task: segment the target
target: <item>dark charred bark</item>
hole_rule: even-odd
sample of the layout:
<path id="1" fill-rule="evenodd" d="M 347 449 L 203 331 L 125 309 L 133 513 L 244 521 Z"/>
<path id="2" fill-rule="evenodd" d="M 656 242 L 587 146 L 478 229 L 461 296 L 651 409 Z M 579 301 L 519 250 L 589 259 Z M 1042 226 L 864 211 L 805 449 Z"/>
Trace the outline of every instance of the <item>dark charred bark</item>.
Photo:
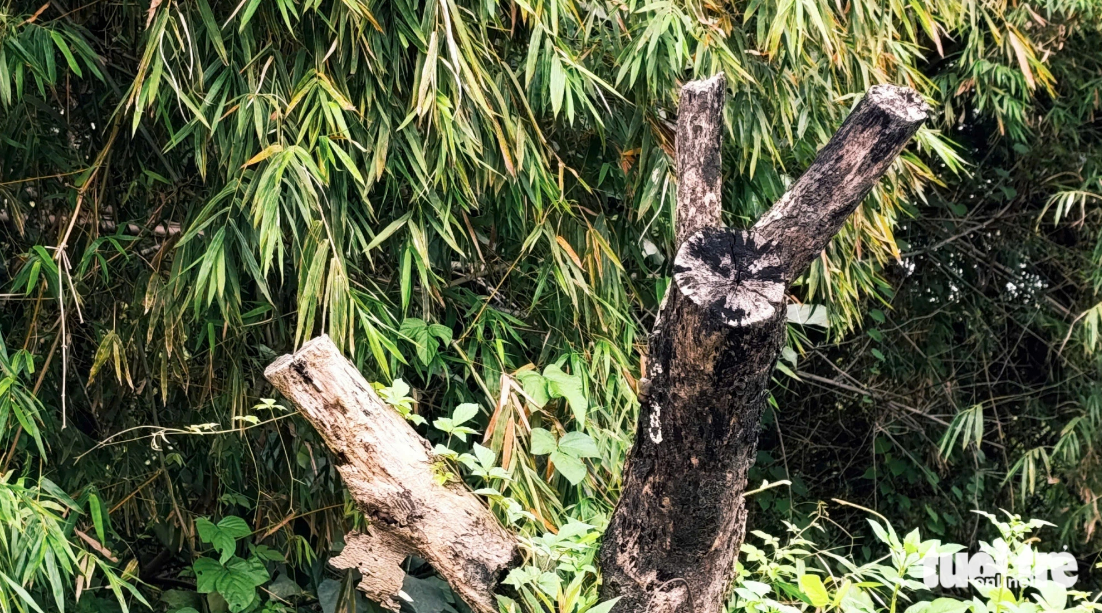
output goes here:
<path id="1" fill-rule="evenodd" d="M 926 119 L 927 106 L 916 92 L 907 88 L 889 85 L 879 85 L 871 88 L 829 142 L 821 149 L 813 163 L 794 185 L 754 226 L 753 231 L 762 241 L 773 244 L 790 277 L 797 277 L 828 244 L 849 216 L 894 161 L 904 146 Z"/>
<path id="2" fill-rule="evenodd" d="M 890 86 L 873 87 L 804 175 L 750 233 L 720 228 L 720 142 L 725 81 L 719 77 L 686 85 L 682 92 L 677 139 L 679 179 L 674 277 L 651 339 L 635 442 L 626 467 L 621 498 L 604 538 L 600 556 L 604 598 L 619 596 L 616 613 L 715 612 L 722 610 L 744 534 L 746 476 L 755 456 L 760 416 L 767 398 L 767 387 L 782 345 L 785 322 L 785 290 L 789 284 L 827 244 L 925 119 L 926 104 L 911 90 Z"/>

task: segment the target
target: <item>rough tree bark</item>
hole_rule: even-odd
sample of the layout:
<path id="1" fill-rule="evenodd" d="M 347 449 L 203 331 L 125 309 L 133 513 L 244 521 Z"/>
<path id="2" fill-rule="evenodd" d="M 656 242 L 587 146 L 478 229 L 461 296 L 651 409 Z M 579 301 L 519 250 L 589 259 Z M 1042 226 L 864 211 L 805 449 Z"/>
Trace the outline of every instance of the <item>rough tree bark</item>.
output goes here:
<path id="1" fill-rule="evenodd" d="M 415 554 L 430 563 L 470 607 L 480 613 L 497 613 L 493 595 L 507 571 L 520 560 L 515 538 L 503 529 L 491 512 L 461 483 L 440 484 L 436 479 L 436 462 L 428 444 L 396 411 L 381 401 L 367 381 L 325 335 L 307 342 L 297 353 L 280 357 L 265 370 L 265 377 L 300 410 L 322 436 L 351 495 L 371 523 L 368 533 L 350 533 L 343 551 L 330 562 L 337 568 L 357 568 L 364 576 L 358 588 L 386 608 L 397 611 L 405 572 L 401 566 L 407 557 Z"/>
<path id="2" fill-rule="evenodd" d="M 676 143 L 679 178 L 676 223 L 677 252 L 674 262 L 674 277 L 651 338 L 636 436 L 625 471 L 621 497 L 604 538 L 600 556 L 604 597 L 620 596 L 616 613 L 721 612 L 745 529 L 744 493 L 747 473 L 755 458 L 760 416 L 767 398 L 767 387 L 784 339 L 786 287 L 824 248 L 926 118 L 926 105 L 912 90 L 888 85 L 873 86 L 793 188 L 748 232 L 723 229 L 720 218 L 720 143 L 726 84 L 722 74 L 707 81 L 687 84 L 681 92 Z"/>
<path id="3" fill-rule="evenodd" d="M 749 232 L 725 229 L 721 223 L 721 142 L 726 81 L 722 75 L 688 84 L 682 90 L 677 129 L 678 199 L 676 210 L 674 277 L 652 335 L 635 441 L 625 471 L 621 497 L 604 538 L 600 556 L 604 598 L 620 597 L 615 613 L 719 613 L 728 591 L 745 528 L 744 494 L 747 472 L 755 456 L 760 415 L 766 400 L 767 386 L 783 342 L 786 289 L 824 248 L 926 118 L 926 104 L 910 89 L 884 85 L 871 88 L 807 171 Z M 395 412 L 384 404 L 327 337 L 312 340 L 293 356 L 282 356 L 267 369 L 266 376 L 304 414 L 324 437 L 350 493 L 373 523 L 369 534 L 353 535 L 334 565 L 359 568 L 365 578 L 359 587 L 386 607 L 396 609 L 403 575 L 399 566 L 406 556 L 416 554 L 431 563 L 465 601 L 480 613 L 494 612 L 493 596 L 508 569 L 519 560 L 515 540 L 462 484 L 439 486 L 429 445 Z"/>

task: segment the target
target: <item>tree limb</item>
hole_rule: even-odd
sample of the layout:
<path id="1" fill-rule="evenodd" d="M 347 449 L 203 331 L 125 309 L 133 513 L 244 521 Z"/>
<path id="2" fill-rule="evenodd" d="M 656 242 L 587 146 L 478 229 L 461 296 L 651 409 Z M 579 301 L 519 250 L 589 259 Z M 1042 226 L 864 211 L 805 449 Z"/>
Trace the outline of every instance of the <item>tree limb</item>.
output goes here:
<path id="1" fill-rule="evenodd" d="M 479 613 L 497 613 L 494 594 L 506 572 L 520 560 L 515 538 L 503 529 L 491 512 L 460 482 L 450 481 L 442 486 L 437 478 L 441 470 L 427 443 L 396 411 L 381 401 L 369 384 L 325 334 L 306 343 L 297 353 L 280 357 L 267 368 L 264 375 L 313 424 L 331 451 L 337 468 L 354 501 L 372 523 L 366 534 L 348 534 L 344 550 L 330 562 L 337 568 L 358 568 L 364 577 L 358 588 L 386 608 L 397 611 L 404 572 L 400 566 L 410 554 L 427 560 L 465 602 Z"/>
<path id="2" fill-rule="evenodd" d="M 911 89 L 892 85 L 876 85 L 871 88 L 848 117 L 838 131 L 820 151 L 813 163 L 785 195 L 755 224 L 753 231 L 762 241 L 773 244 L 790 280 L 801 273 L 825 247 L 896 158 L 904 146 L 927 118 L 928 107 L 919 95 Z"/>

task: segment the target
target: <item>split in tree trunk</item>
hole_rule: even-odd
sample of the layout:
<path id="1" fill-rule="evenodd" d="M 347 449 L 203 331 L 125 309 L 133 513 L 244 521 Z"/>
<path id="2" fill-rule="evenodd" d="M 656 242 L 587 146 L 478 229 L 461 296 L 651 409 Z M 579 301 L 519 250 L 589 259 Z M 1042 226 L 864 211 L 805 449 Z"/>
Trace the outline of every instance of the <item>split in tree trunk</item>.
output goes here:
<path id="1" fill-rule="evenodd" d="M 926 104 L 910 89 L 881 85 L 871 89 L 792 189 L 749 232 L 726 230 L 720 222 L 720 145 L 726 84 L 722 76 L 684 86 L 678 116 L 677 151 L 679 179 L 675 231 L 679 247 L 674 262 L 674 276 L 650 342 L 636 437 L 625 471 L 621 497 L 605 535 L 600 556 L 604 598 L 620 597 L 616 613 L 719 613 L 728 594 L 745 529 L 744 494 L 748 470 L 754 461 L 760 417 L 768 395 L 768 385 L 784 339 L 787 285 L 822 251 L 926 118 Z"/>
<path id="2" fill-rule="evenodd" d="M 307 342 L 297 353 L 280 357 L 265 370 L 265 377 L 300 410 L 322 436 L 351 495 L 371 523 L 367 533 L 350 533 L 341 554 L 330 561 L 337 568 L 357 568 L 362 574 L 361 591 L 390 610 L 398 610 L 404 572 L 401 565 L 408 556 L 415 555 L 429 562 L 461 598 L 478 613 L 497 613 L 494 594 L 508 570 L 520 561 L 516 542 L 478 498 L 461 483 L 440 484 L 435 478 L 439 468 L 428 444 L 395 409 L 383 403 L 366 380 L 325 335 Z"/>

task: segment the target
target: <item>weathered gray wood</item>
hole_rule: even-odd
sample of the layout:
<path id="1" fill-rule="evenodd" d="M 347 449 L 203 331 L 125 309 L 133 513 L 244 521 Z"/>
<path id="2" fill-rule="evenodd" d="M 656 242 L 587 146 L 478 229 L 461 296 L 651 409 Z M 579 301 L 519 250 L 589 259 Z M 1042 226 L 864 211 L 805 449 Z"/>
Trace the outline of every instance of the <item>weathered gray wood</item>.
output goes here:
<path id="1" fill-rule="evenodd" d="M 508 569 L 520 561 L 515 538 L 503 529 L 491 512 L 461 483 L 439 484 L 435 479 L 434 458 L 428 443 L 393 409 L 381 401 L 367 381 L 325 335 L 307 342 L 297 353 L 280 357 L 265 370 L 265 377 L 298 408 L 322 436 L 350 493 L 371 524 L 368 534 L 351 533 L 341 554 L 331 561 L 338 568 L 358 568 L 364 576 L 359 588 L 386 608 L 397 610 L 404 572 L 399 565 L 411 554 L 427 560 L 467 604 L 480 613 L 497 613 L 493 595 Z"/>
<path id="2" fill-rule="evenodd" d="M 600 554 L 603 598 L 620 597 L 615 613 L 719 613 L 728 594 L 738 550 L 744 538 L 746 477 L 755 457 L 760 417 L 784 336 L 784 295 L 788 285 L 825 246 L 887 168 L 925 117 L 925 106 L 914 92 L 889 86 L 873 87 L 807 172 L 750 233 L 719 228 L 720 143 L 725 82 L 719 78 L 683 87 L 677 137 L 679 181 L 675 233 L 679 247 L 674 263 L 674 277 L 651 338 L 636 436 L 625 470 L 622 495 L 605 535 Z"/>

